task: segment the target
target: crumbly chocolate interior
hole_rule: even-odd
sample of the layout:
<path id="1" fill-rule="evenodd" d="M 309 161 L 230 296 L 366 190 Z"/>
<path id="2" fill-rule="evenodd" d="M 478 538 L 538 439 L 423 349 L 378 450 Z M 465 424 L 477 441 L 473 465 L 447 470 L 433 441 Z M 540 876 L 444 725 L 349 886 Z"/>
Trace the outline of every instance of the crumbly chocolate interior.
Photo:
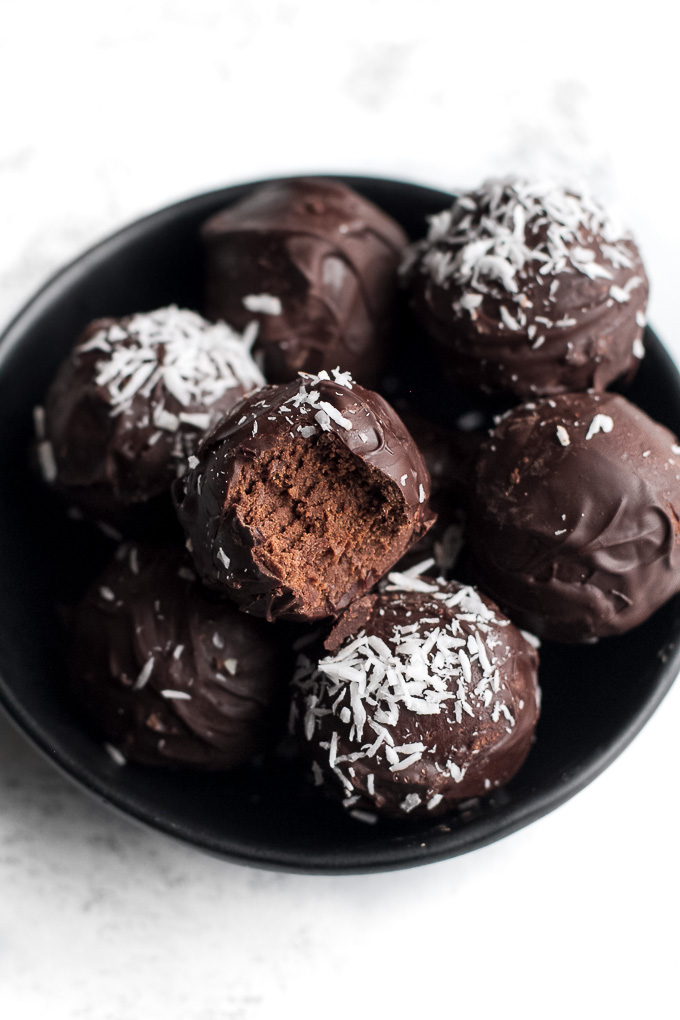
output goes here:
<path id="1" fill-rule="evenodd" d="M 397 489 L 350 452 L 328 433 L 314 440 L 304 439 L 281 444 L 257 455 L 242 468 L 237 484 L 232 490 L 230 503 L 236 503 L 239 518 L 260 537 L 256 548 L 258 560 L 311 606 L 322 604 L 328 595 L 349 590 L 375 569 L 379 575 L 396 560 L 410 538 L 410 526 L 401 495 Z"/>

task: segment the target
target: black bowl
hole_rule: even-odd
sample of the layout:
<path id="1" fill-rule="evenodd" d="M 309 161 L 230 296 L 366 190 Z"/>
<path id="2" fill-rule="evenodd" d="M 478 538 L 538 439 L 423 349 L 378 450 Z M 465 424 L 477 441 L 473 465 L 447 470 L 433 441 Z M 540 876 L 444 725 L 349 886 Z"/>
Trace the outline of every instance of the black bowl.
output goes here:
<path id="1" fill-rule="evenodd" d="M 529 760 L 516 778 L 490 801 L 470 806 L 441 822 L 361 824 L 309 790 L 296 758 L 279 755 L 274 761 L 224 776 L 206 777 L 168 773 L 131 765 L 119 768 L 72 714 L 62 695 L 63 661 L 59 602 L 99 566 L 102 550 L 86 529 L 73 527 L 50 501 L 28 468 L 32 405 L 40 403 L 56 368 L 82 327 L 95 316 L 123 314 L 170 304 L 200 307 L 202 262 L 197 227 L 207 216 L 244 195 L 252 184 L 200 195 L 142 219 L 93 248 L 52 279 L 15 319 L 0 341 L 0 698 L 12 718 L 42 752 L 83 787 L 127 815 L 201 849 L 235 862 L 290 871 L 339 873 L 388 870 L 445 859 L 495 841 L 557 807 L 584 787 L 614 760 L 647 721 L 671 685 L 680 664 L 680 599 L 675 598 L 641 627 L 623 637 L 586 647 L 544 646 L 542 656 L 543 712 Z M 680 432 L 680 377 L 654 333 L 646 331 L 647 355 L 628 396 L 675 432 Z M 342 179 L 395 216 L 412 236 L 422 233 L 423 219 L 451 201 L 446 194 L 406 183 L 359 178 Z"/>

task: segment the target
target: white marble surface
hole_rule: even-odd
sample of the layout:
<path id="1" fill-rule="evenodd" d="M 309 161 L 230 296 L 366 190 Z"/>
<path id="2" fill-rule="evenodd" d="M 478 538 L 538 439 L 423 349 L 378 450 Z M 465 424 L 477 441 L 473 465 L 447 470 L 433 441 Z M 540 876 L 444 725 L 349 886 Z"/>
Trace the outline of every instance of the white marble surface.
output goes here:
<path id="1" fill-rule="evenodd" d="M 634 9 L 598 3 L 457 5 L 435 0 L 348 0 L 332 7 L 319 1 L 121 0 L 115 4 L 0 0 L 0 322 L 4 322 L 52 271 L 109 231 L 175 198 L 228 183 L 281 172 L 337 170 L 382 174 L 446 186 L 472 185 L 485 175 L 513 169 L 583 176 L 603 198 L 623 206 L 643 248 L 652 282 L 650 321 L 679 356 L 677 320 L 677 58 L 675 37 L 657 0 Z M 413 871 L 372 877 L 310 878 L 255 872 L 210 860 L 117 818 L 70 786 L 0 719 L 0 1016 L 20 1020 L 244 1020 L 391 1015 L 542 1017 L 673 1015 L 677 940 L 671 924 L 680 907 L 676 733 L 680 690 L 675 688 L 639 738 L 607 772 L 569 804 L 519 834 L 464 858 Z"/>

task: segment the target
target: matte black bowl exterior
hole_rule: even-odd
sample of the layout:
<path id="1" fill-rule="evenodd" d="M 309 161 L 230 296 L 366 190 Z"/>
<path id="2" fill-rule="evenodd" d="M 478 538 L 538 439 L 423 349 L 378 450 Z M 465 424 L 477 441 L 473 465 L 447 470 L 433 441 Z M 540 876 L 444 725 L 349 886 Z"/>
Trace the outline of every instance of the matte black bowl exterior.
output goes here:
<path id="1" fill-rule="evenodd" d="M 119 769 L 69 710 L 62 697 L 63 629 L 56 602 L 96 569 L 103 552 L 89 532 L 66 521 L 30 473 L 27 454 L 33 405 L 41 402 L 56 368 L 81 328 L 94 317 L 127 313 L 174 303 L 200 308 L 202 263 L 197 227 L 207 216 L 247 193 L 253 185 L 243 185 L 189 199 L 138 221 L 90 250 L 51 280 L 10 325 L 0 342 L 0 699 L 15 722 L 54 763 L 85 788 L 129 816 L 212 854 L 240 863 L 299 872 L 342 873 L 390 870 L 444 859 L 488 844 L 540 817 L 570 798 L 603 771 L 636 735 L 668 691 L 680 665 L 680 599 L 674 599 L 643 626 L 625 636 L 585 647 L 543 645 L 542 659 L 543 712 L 532 752 L 517 778 L 489 802 L 438 823 L 361 825 L 308 789 L 296 760 L 287 757 L 225 776 L 189 776 L 128 765 Z M 628 395 L 655 418 L 680 434 L 680 377 L 655 335 L 646 331 L 647 356 Z M 413 237 L 422 232 L 423 217 L 444 207 L 451 199 L 446 194 L 406 183 L 358 178 L 342 178 L 395 217 Z"/>

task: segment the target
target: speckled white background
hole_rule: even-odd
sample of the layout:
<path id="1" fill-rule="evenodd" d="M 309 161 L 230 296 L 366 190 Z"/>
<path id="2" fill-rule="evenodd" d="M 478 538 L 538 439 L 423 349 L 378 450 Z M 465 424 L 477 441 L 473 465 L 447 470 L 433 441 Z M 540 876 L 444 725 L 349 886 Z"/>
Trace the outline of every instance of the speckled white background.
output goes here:
<path id="1" fill-rule="evenodd" d="M 601 197 L 622 206 L 641 243 L 652 282 L 650 321 L 680 357 L 677 292 L 680 205 L 677 201 L 677 46 L 664 4 L 538 3 L 354 0 L 332 5 L 316 0 L 141 0 L 110 3 L 0 0 L 0 323 L 4 322 L 51 272 L 111 230 L 176 198 L 241 180 L 283 172 L 335 170 L 401 177 L 447 187 L 473 185 L 486 175 L 513 169 L 583 177 Z M 639 738 L 606 773 L 568 805 L 525 830 L 471 856 L 413 871 L 371 877 L 309 878 L 255 872 L 213 861 L 113 816 L 70 786 L 0 718 L 0 1016 L 9 1020 L 238 1020 L 455 1016 L 540 1018 L 672 1016 L 675 1007 L 680 834 L 676 752 L 680 690 L 675 688 Z"/>

